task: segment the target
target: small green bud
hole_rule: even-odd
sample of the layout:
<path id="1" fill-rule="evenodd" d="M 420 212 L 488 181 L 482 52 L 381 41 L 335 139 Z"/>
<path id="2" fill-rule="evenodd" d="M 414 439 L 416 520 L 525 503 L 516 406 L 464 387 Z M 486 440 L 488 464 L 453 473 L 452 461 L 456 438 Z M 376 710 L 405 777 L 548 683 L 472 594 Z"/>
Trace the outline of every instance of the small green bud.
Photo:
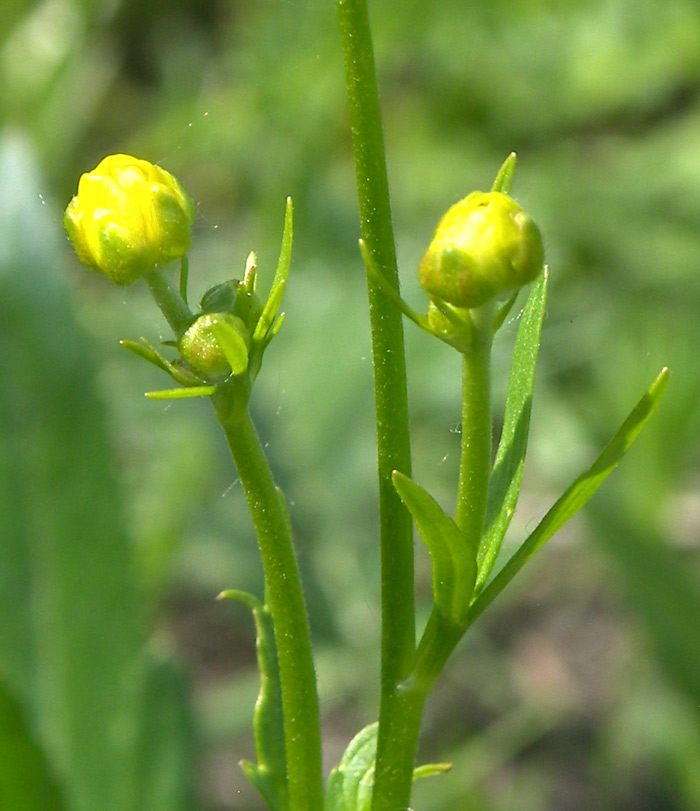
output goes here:
<path id="1" fill-rule="evenodd" d="M 240 318 L 252 334 L 256 324 L 263 310 L 263 305 L 256 293 L 248 288 L 245 282 L 233 279 L 210 288 L 202 297 L 201 304 L 202 312 L 231 312 Z"/>
<path id="2" fill-rule="evenodd" d="M 119 285 L 128 285 L 156 266 L 165 264 L 184 255 L 190 247 L 190 231 L 195 215 L 195 206 L 178 181 L 170 173 L 148 162 L 118 153 L 104 158 L 94 170 L 81 176 L 77 195 L 72 198 L 64 214 L 65 228 L 79 258 L 85 265 Z"/>
<path id="3" fill-rule="evenodd" d="M 178 341 L 178 349 L 183 359 L 196 371 L 208 377 L 231 373 L 238 374 L 244 371 L 247 366 L 247 352 L 250 342 L 250 336 L 243 321 L 232 313 L 207 313 L 199 316 Z M 221 335 L 222 331 L 226 341 L 226 350 L 222 344 Z"/>
<path id="4" fill-rule="evenodd" d="M 429 295 L 461 308 L 479 307 L 491 299 L 511 292 L 535 279 L 543 268 L 544 250 L 541 235 L 533 220 L 508 195 L 498 192 L 474 192 L 450 208 L 439 223 L 433 239 L 419 266 L 419 278 L 421 285 Z"/>

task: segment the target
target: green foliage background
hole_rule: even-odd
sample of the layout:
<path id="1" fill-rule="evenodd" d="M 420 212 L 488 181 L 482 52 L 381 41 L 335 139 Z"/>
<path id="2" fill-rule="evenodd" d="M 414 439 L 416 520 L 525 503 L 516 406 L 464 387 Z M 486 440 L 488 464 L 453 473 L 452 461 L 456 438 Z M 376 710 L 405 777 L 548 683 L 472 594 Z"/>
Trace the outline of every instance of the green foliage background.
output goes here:
<path id="1" fill-rule="evenodd" d="M 119 290 L 80 268 L 61 232 L 60 218 L 81 174 L 110 152 L 127 152 L 160 163 L 181 179 L 199 205 L 191 261 L 192 298 L 221 279 L 241 274 L 248 250 L 257 250 L 264 284 L 272 277 L 287 194 L 296 206 L 295 249 L 283 331 L 268 354 L 254 397 L 255 416 L 292 509 L 313 624 L 330 768 L 353 733 L 376 715 L 378 588 L 371 370 L 350 143 L 334 4 L 331 0 L 146 1 L 20 0 L 3 7 L 0 30 L 0 734 L 17 757 L 0 761 L 0 809 L 90 809 L 260 809 L 236 762 L 253 754 L 249 725 L 257 686 L 252 622 L 243 609 L 213 602 L 222 588 L 260 589 L 260 570 L 240 488 L 206 402 L 147 403 L 141 393 L 169 383 L 116 345 L 119 338 L 168 337 L 144 287 Z M 371 6 L 404 297 L 422 308 L 414 270 L 443 210 L 475 187 L 485 189 L 510 149 L 521 156 L 513 192 L 546 234 L 551 290 L 533 413 L 532 447 L 512 539 L 518 540 L 602 445 L 663 364 L 672 370 L 670 389 L 644 438 L 581 519 L 563 533 L 464 641 L 428 707 L 420 756 L 455 763 L 450 775 L 417 783 L 414 806 L 425 811 L 479 810 L 690 809 L 700 807 L 700 474 L 697 348 L 700 342 L 700 6 L 690 0 L 500 0 L 484 3 L 373 0 Z M 449 507 L 457 468 L 460 379 L 457 355 L 407 325 L 416 478 Z M 501 399 L 515 321 L 505 328 L 496 346 L 497 400 Z M 418 600 L 429 610 L 430 570 L 426 552 L 418 546 Z"/>

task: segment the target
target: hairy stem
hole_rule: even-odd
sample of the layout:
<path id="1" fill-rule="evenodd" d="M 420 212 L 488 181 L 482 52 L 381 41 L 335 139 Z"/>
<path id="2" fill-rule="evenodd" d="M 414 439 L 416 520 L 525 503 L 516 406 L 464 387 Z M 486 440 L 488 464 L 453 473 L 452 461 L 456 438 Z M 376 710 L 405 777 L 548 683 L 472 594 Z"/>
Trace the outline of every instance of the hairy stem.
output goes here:
<path id="1" fill-rule="evenodd" d="M 308 620 L 287 510 L 281 492 L 277 489 L 246 405 L 246 393 L 225 386 L 213 398 L 219 420 L 223 428 L 238 471 L 256 532 L 265 576 L 265 601 L 273 620 L 281 681 L 290 811 L 320 811 L 323 807 L 319 710 Z"/>
<path id="2" fill-rule="evenodd" d="M 367 277 L 373 350 L 379 482 L 382 602 L 382 633 L 381 688 L 377 758 L 373 811 L 406 808 L 409 803 L 413 764 L 422 702 L 410 702 L 410 712 L 398 686 L 410 672 L 415 650 L 415 626 L 412 523 L 391 482 L 391 472 L 396 469 L 410 476 L 410 451 L 403 329 L 400 312 L 385 295 L 372 277 Z M 341 36 L 345 65 L 362 236 L 373 263 L 392 287 L 398 291 L 398 278 L 376 75 L 366 0 L 337 0 Z"/>
<path id="3" fill-rule="evenodd" d="M 490 377 L 493 309 L 490 304 L 471 312 L 474 325 L 472 347 L 463 355 L 462 381 L 461 457 L 455 521 L 465 534 L 471 547 L 476 551 L 483 530 L 486 511 L 491 463 L 492 444 L 491 384 Z"/>
<path id="4" fill-rule="evenodd" d="M 193 320 L 193 315 L 178 289 L 172 285 L 167 272 L 161 268 L 158 267 L 146 274 L 144 278 L 156 302 L 178 339 L 182 336 Z"/>

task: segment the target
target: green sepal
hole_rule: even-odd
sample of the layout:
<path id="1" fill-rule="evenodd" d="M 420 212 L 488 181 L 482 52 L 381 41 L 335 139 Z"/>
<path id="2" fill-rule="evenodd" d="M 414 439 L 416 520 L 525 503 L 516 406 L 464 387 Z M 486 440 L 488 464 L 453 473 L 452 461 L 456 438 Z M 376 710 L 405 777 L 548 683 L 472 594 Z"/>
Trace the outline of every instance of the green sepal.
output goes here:
<path id="1" fill-rule="evenodd" d="M 251 610 L 256 624 L 258 665 L 260 674 L 260 692 L 256 703 L 253 723 L 257 762 L 242 761 L 240 765 L 245 775 L 263 797 L 271 811 L 288 811 L 289 805 L 287 782 L 281 686 L 272 617 L 265 605 L 255 595 L 239 590 L 227 590 L 220 593 L 217 599 L 232 599 L 243 603 Z"/>
<path id="2" fill-rule="evenodd" d="M 501 166 L 497 174 L 491 189 L 492 192 L 498 192 L 508 194 L 511 187 L 517 162 L 517 156 L 515 152 L 511 152 Z"/>
<path id="3" fill-rule="evenodd" d="M 370 811 L 371 806 L 377 743 L 378 724 L 375 722 L 362 729 L 350 742 L 337 767 L 332 770 L 328 780 L 324 807 L 325 811 Z"/>
<path id="4" fill-rule="evenodd" d="M 211 328 L 222 351 L 231 369 L 231 373 L 235 375 L 241 374 L 246 371 L 248 364 L 248 349 L 244 339 L 240 332 L 233 328 L 230 324 L 225 321 L 219 321 L 212 324 Z"/>
<path id="5" fill-rule="evenodd" d="M 493 567 L 516 506 L 519 494 L 527 446 L 536 366 L 542 326 L 546 303 L 547 273 L 546 269 L 533 285 L 521 316 L 512 358 L 502 431 L 490 480 L 485 526 L 478 552 L 478 573 L 476 589 L 477 594 L 485 583 Z"/>
<path id="6" fill-rule="evenodd" d="M 456 524 L 427 492 L 409 478 L 395 470 L 392 479 L 394 486 L 413 518 L 419 533 L 430 553 L 432 561 L 432 578 L 435 609 L 441 613 L 455 626 L 462 626 L 470 604 L 477 576 L 476 549 L 470 545 L 469 540 Z"/>
<path id="7" fill-rule="evenodd" d="M 607 477 L 611 474 L 637 437 L 657 406 L 668 382 L 668 369 L 664 368 L 628 416 L 612 439 L 590 468 L 573 482 L 547 513 L 536 528 L 473 603 L 467 619 L 470 624 L 484 611 L 512 580 L 532 556 L 571 518 L 587 503 Z"/>

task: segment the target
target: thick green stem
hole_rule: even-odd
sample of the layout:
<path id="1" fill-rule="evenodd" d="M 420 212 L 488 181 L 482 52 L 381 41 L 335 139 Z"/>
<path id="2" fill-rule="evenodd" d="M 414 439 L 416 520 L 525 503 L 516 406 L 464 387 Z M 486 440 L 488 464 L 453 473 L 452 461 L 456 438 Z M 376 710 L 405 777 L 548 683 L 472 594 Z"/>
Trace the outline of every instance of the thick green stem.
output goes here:
<path id="1" fill-rule="evenodd" d="M 408 807 L 420 709 L 408 711 L 398 686 L 409 674 L 415 651 L 415 625 L 412 522 L 391 483 L 391 472 L 396 469 L 410 476 L 410 452 L 403 330 L 400 312 L 381 290 L 374 279 L 367 275 L 373 350 L 378 455 L 382 584 L 382 668 L 377 761 L 373 811 L 388 811 Z M 351 122 L 362 237 L 374 263 L 389 284 L 399 290 L 378 93 L 371 36 L 365 0 L 337 0 Z"/>
<path id="2" fill-rule="evenodd" d="M 275 485 L 268 464 L 246 406 L 246 393 L 223 387 L 213 398 L 219 420 L 225 432 L 245 494 L 256 532 L 265 576 L 265 601 L 273 620 L 281 681 L 290 811 L 320 811 L 323 807 L 319 710 L 308 620 L 288 515 L 282 495 Z"/>
<path id="3" fill-rule="evenodd" d="M 176 338 L 180 338 L 192 322 L 194 317 L 178 289 L 172 285 L 167 272 L 161 268 L 156 267 L 155 269 L 146 274 L 144 278 L 149 287 L 156 302 L 175 334 Z"/>
<path id="4" fill-rule="evenodd" d="M 455 521 L 465 534 L 471 547 L 476 551 L 483 529 L 487 503 L 492 449 L 491 385 L 490 378 L 492 333 L 491 328 L 493 313 L 491 305 L 472 311 L 474 325 L 473 340 L 470 350 L 463 354 L 462 392 L 461 458 Z"/>

